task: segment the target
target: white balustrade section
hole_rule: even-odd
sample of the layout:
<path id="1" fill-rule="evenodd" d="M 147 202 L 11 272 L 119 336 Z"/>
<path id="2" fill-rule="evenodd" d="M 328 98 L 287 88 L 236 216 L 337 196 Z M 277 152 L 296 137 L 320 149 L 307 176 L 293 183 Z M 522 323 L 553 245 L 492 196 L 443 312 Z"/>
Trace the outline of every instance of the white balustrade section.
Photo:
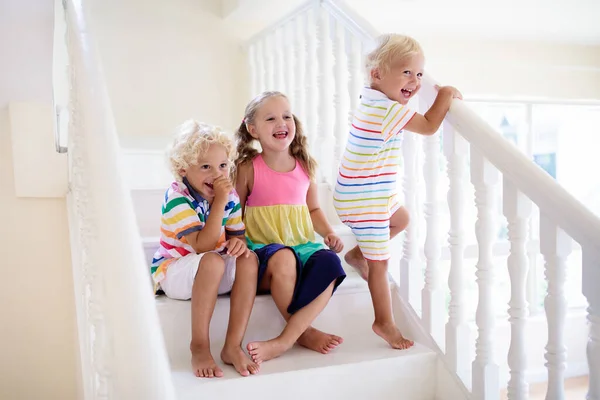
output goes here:
<path id="1" fill-rule="evenodd" d="M 250 78 L 251 76 L 250 89 L 251 93 L 250 97 L 252 98 L 258 94 L 259 92 L 258 84 L 259 80 L 259 74 L 257 62 L 257 45 L 251 45 L 248 50 L 249 70 Z"/>
<path id="2" fill-rule="evenodd" d="M 495 210 L 496 189 L 499 175 L 497 169 L 489 163 L 479 151 L 471 147 L 470 151 L 471 173 L 471 180 L 475 189 L 475 204 L 477 208 L 476 235 L 479 253 L 476 269 L 476 273 L 479 297 L 476 314 L 476 322 L 478 334 L 476 342 L 476 355 L 473 363 L 472 378 L 473 399 L 477 400 L 490 399 L 499 399 L 499 370 L 494 361 L 493 346 L 493 336 L 495 325 L 495 310 L 493 301 L 494 281 L 494 266 L 492 249 L 496 235 Z"/>
<path id="3" fill-rule="evenodd" d="M 284 58 L 285 56 L 283 42 L 283 27 L 281 27 L 275 31 L 273 35 L 273 47 L 275 66 L 275 83 L 274 90 L 277 90 L 283 93 L 287 93 L 286 87 L 286 83 L 284 65 Z M 292 46 L 287 46 L 285 47 L 289 48 Z"/>
<path id="4" fill-rule="evenodd" d="M 449 182 L 449 188 L 447 197 L 450 214 L 450 230 L 448 236 L 450 255 L 450 268 L 448 282 L 450 292 L 449 315 L 446 327 L 446 343 L 445 348 L 447 361 L 450 366 L 463 380 L 469 387 L 471 379 L 470 373 L 469 346 L 471 336 L 466 314 L 465 295 L 464 257 L 465 251 L 465 232 L 464 213 L 465 203 L 464 199 L 467 162 L 468 144 L 454 129 L 448 122 L 443 123 L 443 146 L 444 154 L 447 160 L 447 167 Z"/>
<path id="5" fill-rule="evenodd" d="M 564 334 L 567 310 L 567 301 L 564 291 L 567 267 L 566 262 L 572 248 L 571 238 L 543 213 L 540 220 L 540 249 L 545 261 L 545 274 L 548 285 L 548 291 L 544 303 L 548 325 L 548 341 L 545 356 L 547 361 L 546 366 L 548 370 L 548 386 L 546 399 L 566 400 L 564 389 L 564 372 L 566 365 L 567 350 L 564 341 Z"/>
<path id="6" fill-rule="evenodd" d="M 553 228 L 544 237 L 547 274 L 550 285 L 546 302 L 550 336 L 546 354 L 550 381 L 548 398 L 561 398 L 565 351 L 561 331 L 564 327 L 563 276 L 559 274 L 566 253 L 559 251 L 564 235 L 579 243 L 583 250 L 584 293 L 589 303 L 590 339 L 588 345 L 590 380 L 588 399 L 600 400 L 600 297 L 593 284 L 600 281 L 600 220 L 526 156 L 505 140 L 462 102 L 454 101 L 443 125 L 443 150 L 447 161 L 449 182 L 448 201 L 450 224 L 448 247 L 450 255 L 448 320 L 443 331 L 444 316 L 440 306 L 443 299 L 439 268 L 441 246 L 438 202 L 435 193 L 440 180 L 437 171 L 439 137 L 419 138 L 407 131 L 402 144 L 404 176 L 398 178 L 403 187 L 405 206 L 411 214 L 411 223 L 404 236 L 403 253 L 399 264 L 400 276 L 399 292 L 421 315 L 424 326 L 442 346 L 446 363 L 472 390 L 474 399 L 497 399 L 499 395 L 498 368 L 491 351 L 496 317 L 493 302 L 495 260 L 491 256 L 497 233 L 495 195 L 500 171 L 503 178 L 503 212 L 508 221 L 510 249 L 508 264 L 511 287 L 508 318 L 511 325 L 511 345 L 506 359 L 510 369 L 509 400 L 527 398 L 528 386 L 525 378 L 527 363 L 524 353 L 528 299 L 532 299 L 531 280 L 536 277 L 528 272 L 528 266 L 535 262 L 536 242 L 527 233 L 532 202 L 548 217 L 545 223 Z M 333 184 L 352 112 L 357 107 L 361 88 L 365 82 L 363 67 L 363 52 L 371 49 L 377 31 L 343 4 L 332 0 L 313 0 L 252 40 L 249 58 L 253 78 L 252 88 L 273 89 L 277 74 L 273 55 L 278 51 L 271 44 L 276 31 L 283 29 L 292 48 L 284 53 L 285 88 L 305 126 L 312 153 L 320 164 L 319 180 Z M 479 254 L 476 277 L 479 294 L 476 316 L 477 327 L 476 356 L 472 364 L 465 292 L 467 284 L 474 278 L 465 274 L 466 229 L 465 216 L 465 185 L 469 145 L 471 150 L 471 180 L 474 186 L 477 210 L 476 235 Z M 420 94 L 430 105 L 435 98 L 434 81 L 426 76 L 423 80 Z M 425 284 L 419 284 L 422 275 L 421 254 L 425 256 Z M 422 204 L 426 228 L 419 223 Z M 424 185 L 425 199 L 420 200 L 421 181 Z"/>
<path id="7" fill-rule="evenodd" d="M 70 164 L 70 192 L 68 196 L 68 207 L 78 331 L 81 373 L 84 399 L 146 399 L 167 400 L 175 398 L 168 361 L 156 310 L 147 265 L 143 254 L 131 196 L 123 179 L 120 160 L 121 152 L 106 88 L 92 34 L 87 23 L 88 10 L 82 1 L 71 0 L 63 3 L 66 8 L 70 82 L 69 100 L 70 104 L 69 144 Z"/>
<path id="8" fill-rule="evenodd" d="M 531 212 L 531 203 L 509 180 L 503 179 L 503 210 L 508 222 L 508 238 L 510 242 L 510 254 L 507 261 L 511 285 L 511 295 L 509 305 L 509 321 L 511 325 L 511 341 L 507 359 L 510 370 L 510 379 L 508 383 L 508 400 L 526 400 L 528 396 L 528 384 L 525 377 L 526 371 L 526 323 L 528 312 L 526 289 L 528 269 L 528 259 L 526 246 L 528 235 L 527 236 L 528 218 Z"/>
<path id="9" fill-rule="evenodd" d="M 285 59 L 282 60 L 285 76 L 285 92 L 288 97 L 292 105 L 297 105 L 296 99 L 295 80 L 295 72 L 297 68 L 297 62 L 296 60 L 297 56 L 295 42 L 295 25 L 292 20 L 291 23 L 282 27 L 282 32 L 283 40 L 282 47 L 285 49 L 284 54 Z"/>

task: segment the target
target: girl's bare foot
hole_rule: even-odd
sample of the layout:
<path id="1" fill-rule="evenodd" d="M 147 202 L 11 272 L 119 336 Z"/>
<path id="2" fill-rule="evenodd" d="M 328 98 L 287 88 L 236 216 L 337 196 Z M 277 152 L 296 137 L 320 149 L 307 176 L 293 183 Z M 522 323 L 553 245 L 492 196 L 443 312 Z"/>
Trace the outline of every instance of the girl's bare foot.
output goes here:
<path id="1" fill-rule="evenodd" d="M 290 348 L 292 347 L 293 343 L 291 344 L 286 343 L 279 337 L 266 341 L 252 342 L 247 345 L 247 349 L 252 359 L 255 363 L 259 364 L 265 361 L 278 357 Z"/>
<path id="2" fill-rule="evenodd" d="M 299 345 L 323 354 L 326 354 L 335 348 L 344 341 L 341 337 L 334 335 L 325 333 L 310 326 L 300 337 L 297 342 Z"/>
<path id="3" fill-rule="evenodd" d="M 198 377 L 207 377 L 205 378 L 221 377 L 223 376 L 223 372 L 216 364 L 212 356 L 208 347 L 192 347 L 191 349 L 192 357 L 191 361 L 194 374 Z"/>
<path id="4" fill-rule="evenodd" d="M 259 372 L 260 368 L 257 364 L 251 361 L 240 347 L 234 347 L 226 348 L 224 347 L 221 353 L 221 358 L 223 362 L 229 365 L 233 365 L 239 374 L 243 376 L 248 376 L 251 374 L 255 374 Z"/>
<path id="5" fill-rule="evenodd" d="M 367 262 L 363 256 L 358 246 L 356 246 L 346 253 L 344 257 L 345 261 L 358 272 L 362 279 L 366 281 L 368 280 L 368 276 L 369 268 Z"/>
<path id="6" fill-rule="evenodd" d="M 374 332 L 385 340 L 392 347 L 396 349 L 407 349 L 413 346 L 414 342 L 403 337 L 401 333 L 397 327 L 393 323 L 383 324 L 379 324 L 375 322 L 372 327 Z"/>

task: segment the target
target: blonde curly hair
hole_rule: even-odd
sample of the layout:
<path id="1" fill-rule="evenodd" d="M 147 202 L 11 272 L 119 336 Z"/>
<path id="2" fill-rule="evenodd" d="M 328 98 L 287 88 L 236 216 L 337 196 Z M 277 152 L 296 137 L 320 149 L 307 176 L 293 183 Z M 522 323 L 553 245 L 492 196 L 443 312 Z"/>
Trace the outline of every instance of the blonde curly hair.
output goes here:
<path id="1" fill-rule="evenodd" d="M 424 55 L 423 50 L 417 40 L 409 36 L 392 33 L 381 35 L 376 39 L 377 47 L 366 56 L 365 66 L 367 78 L 370 84 L 372 79 L 371 73 L 374 69 L 378 69 L 384 75 L 390 71 L 394 62 L 401 59 L 419 54 Z"/>
<path id="2" fill-rule="evenodd" d="M 167 150 L 167 155 L 171 171 L 174 177 L 178 181 L 182 181 L 181 170 L 187 170 L 190 166 L 197 165 L 199 159 L 205 156 L 210 146 L 214 144 L 222 145 L 225 149 L 229 163 L 230 168 L 232 173 L 234 165 L 233 161 L 236 157 L 234 144 L 231 137 L 219 127 L 200 122 L 190 119 L 181 124 L 177 129 L 174 140 Z"/>

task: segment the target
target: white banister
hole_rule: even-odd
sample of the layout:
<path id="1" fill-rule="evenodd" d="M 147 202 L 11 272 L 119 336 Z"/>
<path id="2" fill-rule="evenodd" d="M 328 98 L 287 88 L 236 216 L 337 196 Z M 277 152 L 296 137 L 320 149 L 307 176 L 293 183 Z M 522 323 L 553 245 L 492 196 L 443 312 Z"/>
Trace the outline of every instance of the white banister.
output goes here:
<path id="1" fill-rule="evenodd" d="M 509 305 L 509 321 L 511 325 L 511 341 L 507 359 L 510 370 L 510 379 L 508 383 L 508 400 L 526 400 L 528 396 L 528 384 L 525 378 L 527 358 L 525 341 L 526 337 L 526 321 L 528 314 L 528 309 L 526 297 L 526 290 L 528 267 L 528 259 L 526 247 L 527 239 L 527 224 L 531 209 L 531 203 L 509 180 L 503 179 L 503 210 L 508 222 L 508 238 L 510 242 L 510 254 L 507 261 L 510 278 L 511 294 Z"/>
<path id="2" fill-rule="evenodd" d="M 349 113 L 348 88 L 348 60 L 346 56 L 346 43 L 345 36 L 346 32 L 344 26 L 338 22 L 335 25 L 335 39 L 334 43 L 335 63 L 335 71 L 334 75 L 335 85 L 335 93 L 334 98 L 336 115 L 335 122 L 332 169 L 330 173 L 332 177 L 336 177 L 339 165 L 346 143 L 349 130 L 349 126 L 347 117 Z"/>
<path id="3" fill-rule="evenodd" d="M 470 331 L 467 321 L 465 299 L 464 261 L 465 243 L 464 204 L 465 180 L 468 146 L 467 142 L 459 135 L 449 123 L 443 122 L 443 148 L 448 168 L 449 188 L 447 197 L 450 215 L 450 228 L 448 236 L 448 241 L 450 249 L 450 269 L 448 283 L 450 292 L 449 315 L 446 327 L 446 343 L 445 348 L 447 361 L 450 366 L 466 383 L 470 383 L 469 353 Z"/>
<path id="4" fill-rule="evenodd" d="M 423 171 L 426 192 L 425 196 L 424 213 L 426 224 L 426 237 L 424 247 L 424 253 L 426 264 L 424 284 L 422 292 L 422 321 L 426 329 L 443 349 L 444 345 L 445 295 L 440 274 L 440 260 L 442 249 L 440 226 L 440 216 L 438 204 L 438 190 L 440 159 L 440 132 L 423 138 L 423 145 L 425 157 Z"/>
<path id="5" fill-rule="evenodd" d="M 248 50 L 249 70 L 250 80 L 251 78 L 250 87 L 250 98 L 255 97 L 259 92 L 258 84 L 259 80 L 259 74 L 257 62 L 257 45 L 251 45 Z"/>
<path id="6" fill-rule="evenodd" d="M 561 400 L 565 399 L 564 384 L 564 372 L 566 365 L 566 355 L 567 351 L 564 341 L 564 333 L 567 310 L 567 300 L 564 293 L 567 266 L 566 261 L 571 251 L 571 238 L 562 230 L 555 225 L 546 215 L 542 214 L 540 221 L 540 249 L 545 261 L 545 274 L 548 284 L 548 291 L 544 303 L 548 325 L 548 341 L 545 356 L 547 361 L 546 366 L 548 370 L 548 386 L 546 399 L 552 399 Z"/>
<path id="7" fill-rule="evenodd" d="M 496 188 L 498 181 L 498 171 L 484 157 L 479 151 L 471 147 L 470 155 L 471 161 L 471 180 L 475 189 L 475 204 L 477 208 L 476 235 L 479 253 L 476 269 L 478 292 L 478 301 L 476 313 L 476 322 L 478 334 L 476 342 L 476 355 L 472 369 L 472 381 L 473 399 L 478 400 L 499 399 L 499 370 L 494 360 L 493 347 L 493 336 L 495 325 L 495 313 L 493 300 L 494 284 L 494 265 L 492 253 L 492 249 L 496 234 L 495 209 Z"/>
<path id="8" fill-rule="evenodd" d="M 597 251 L 594 252 L 584 247 L 582 260 L 583 262 L 583 293 L 586 297 L 588 301 L 588 309 L 589 337 L 587 345 L 587 356 L 589 364 L 589 387 L 586 400 L 600 400 L 600 292 L 598 289 L 598 282 L 600 282 L 600 256 Z"/>
<path id="9" fill-rule="evenodd" d="M 81 0 L 65 1 L 67 18 L 70 82 L 69 96 L 71 115 L 69 127 L 70 189 L 68 200 L 75 295 L 78 322 L 84 399 L 175 399 L 171 378 L 171 373 L 157 314 L 149 276 L 149 269 L 144 259 L 131 196 L 123 180 L 121 152 L 94 38 L 87 23 L 88 10 Z"/>
<path id="10" fill-rule="evenodd" d="M 329 14 L 323 9 L 319 7 L 316 10 L 318 25 L 318 52 L 319 72 L 318 81 L 319 99 L 318 126 L 317 131 L 320 137 L 316 155 L 320 162 L 321 179 L 325 182 L 331 184 L 335 183 L 334 177 L 338 174 L 332 175 L 333 165 L 333 159 L 327 154 L 332 152 L 334 144 L 334 116 L 335 110 L 333 106 L 333 62 L 332 64 L 333 52 Z"/>

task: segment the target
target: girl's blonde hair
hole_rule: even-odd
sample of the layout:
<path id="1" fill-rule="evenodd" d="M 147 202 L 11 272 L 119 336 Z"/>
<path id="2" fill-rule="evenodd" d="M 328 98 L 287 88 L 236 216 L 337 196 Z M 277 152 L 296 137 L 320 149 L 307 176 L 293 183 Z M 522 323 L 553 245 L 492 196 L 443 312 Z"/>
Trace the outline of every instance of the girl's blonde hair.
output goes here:
<path id="1" fill-rule="evenodd" d="M 377 47 L 367 55 L 365 64 L 367 77 L 370 83 L 372 79 L 371 73 L 374 69 L 378 69 L 383 76 L 390 71 L 394 61 L 419 54 L 423 56 L 423 50 L 419 43 L 413 38 L 408 36 L 397 34 L 384 34 L 377 38 Z"/>
<path id="2" fill-rule="evenodd" d="M 264 102 L 266 100 L 273 97 L 282 97 L 288 99 L 283 93 L 276 91 L 266 91 L 257 96 L 246 106 L 244 118 L 235 135 L 237 142 L 237 149 L 238 157 L 236 163 L 236 167 L 240 165 L 253 160 L 259 153 L 253 146 L 255 140 L 249 132 L 247 126 L 253 124 L 258 110 Z M 302 125 L 297 117 L 293 114 L 293 118 L 296 126 L 296 131 L 295 136 L 290 146 L 290 154 L 299 161 L 311 180 L 316 177 L 317 162 L 309 155 L 307 139 L 303 131 Z"/>
<path id="3" fill-rule="evenodd" d="M 221 128 L 190 119 L 186 121 L 178 127 L 174 140 L 167 150 L 167 154 L 172 174 L 177 181 L 182 181 L 182 177 L 179 171 L 186 170 L 191 166 L 197 165 L 199 159 L 205 156 L 210 146 L 214 144 L 222 145 L 225 149 L 230 166 L 233 167 L 232 161 L 235 157 L 235 151 L 232 139 Z"/>

